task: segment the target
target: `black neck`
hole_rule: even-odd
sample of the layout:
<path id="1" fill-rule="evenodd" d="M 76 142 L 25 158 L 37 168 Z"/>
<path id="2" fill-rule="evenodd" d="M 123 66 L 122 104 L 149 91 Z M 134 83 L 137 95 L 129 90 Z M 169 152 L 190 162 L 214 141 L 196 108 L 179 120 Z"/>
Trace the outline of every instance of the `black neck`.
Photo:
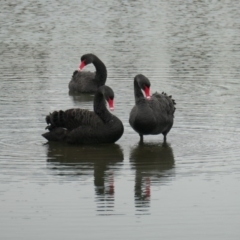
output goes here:
<path id="1" fill-rule="evenodd" d="M 107 71 L 106 67 L 102 61 L 96 56 L 95 55 L 93 62 L 92 62 L 96 69 L 96 78 L 95 78 L 97 81 L 98 82 L 98 86 L 101 86 L 105 84 L 107 77 Z"/>
<path id="2" fill-rule="evenodd" d="M 134 89 L 135 101 L 136 103 L 138 99 L 143 98 L 144 98 L 144 96 L 141 90 L 141 88 L 140 88 L 138 83 L 136 79 L 134 79 Z"/>
<path id="3" fill-rule="evenodd" d="M 108 110 L 106 106 L 106 102 L 104 97 L 102 93 L 102 92 L 97 91 L 99 92 L 96 92 L 94 99 L 94 111 L 104 122 L 108 122 L 112 119 L 112 115 Z"/>

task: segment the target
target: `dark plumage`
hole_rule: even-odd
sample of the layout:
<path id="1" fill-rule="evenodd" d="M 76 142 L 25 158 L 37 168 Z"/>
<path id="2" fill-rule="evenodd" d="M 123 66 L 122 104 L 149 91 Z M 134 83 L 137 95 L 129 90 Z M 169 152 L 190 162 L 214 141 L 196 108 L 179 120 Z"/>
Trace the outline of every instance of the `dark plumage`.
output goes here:
<path id="1" fill-rule="evenodd" d="M 107 109 L 106 105 L 106 101 L 108 102 L 110 109 L 113 109 L 113 105 L 114 93 L 110 87 L 106 86 L 101 86 L 98 90 L 95 95 L 94 100 L 94 111 L 90 111 L 85 109 L 71 109 L 64 111 L 55 111 L 46 116 L 46 121 L 48 125 L 46 128 L 50 131 L 41 135 L 49 141 L 59 141 L 71 143 L 87 144 L 96 143 L 113 143 L 117 141 L 122 135 L 124 130 L 122 122 L 115 116 L 110 113 Z"/>
<path id="2" fill-rule="evenodd" d="M 166 142 L 166 137 L 168 133 L 172 127 L 173 123 L 175 109 L 174 105 L 176 104 L 174 100 L 169 96 L 165 93 L 160 94 L 156 92 L 150 97 L 149 93 L 150 85 L 150 81 L 144 75 L 140 74 L 134 78 L 134 87 L 135 101 L 135 105 L 131 111 L 130 115 L 129 122 L 131 126 L 140 136 L 140 141 L 143 141 L 143 135 L 151 135 L 164 134 L 164 142 Z M 145 92 L 147 98 L 144 97 L 142 90 Z"/>
<path id="3" fill-rule="evenodd" d="M 107 77 L 107 70 L 105 65 L 104 64 L 96 55 L 92 54 L 86 54 L 81 57 L 81 62 L 79 66 L 79 70 L 78 70 L 74 71 L 70 82 L 69 83 L 69 88 L 70 92 L 89 93 L 95 93 L 99 87 L 104 85 L 106 81 Z M 79 71 L 81 70 L 87 65 L 89 64 L 91 63 L 95 66 L 96 70 L 96 72 L 85 72 Z"/>

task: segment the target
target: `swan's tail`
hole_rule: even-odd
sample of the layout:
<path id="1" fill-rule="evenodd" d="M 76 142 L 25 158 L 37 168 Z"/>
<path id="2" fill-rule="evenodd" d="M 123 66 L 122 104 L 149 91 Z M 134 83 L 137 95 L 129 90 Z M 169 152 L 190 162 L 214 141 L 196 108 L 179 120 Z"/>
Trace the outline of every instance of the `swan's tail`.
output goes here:
<path id="1" fill-rule="evenodd" d="M 66 128 L 65 130 L 65 112 L 61 110 L 59 111 L 55 111 L 52 113 L 48 113 L 50 114 L 46 116 L 46 122 L 48 126 L 44 129 L 48 129 L 50 131 L 41 135 L 49 141 L 65 141 L 69 132 Z"/>
<path id="2" fill-rule="evenodd" d="M 44 129 L 48 129 L 50 131 L 43 134 L 41 135 L 49 141 L 65 141 L 69 132 L 65 127 L 66 123 L 66 121 L 65 112 L 61 110 L 59 111 L 55 111 L 46 116 L 46 123 L 49 125 Z"/>
<path id="3" fill-rule="evenodd" d="M 55 111 L 52 113 L 48 113 L 50 114 L 46 116 L 46 123 L 49 125 L 45 128 L 48 129 L 50 131 L 51 131 L 56 128 L 58 127 L 65 128 L 66 122 L 65 112 L 61 110 L 59 111 Z"/>
<path id="4" fill-rule="evenodd" d="M 61 128 L 55 128 L 49 132 L 47 132 L 41 135 L 49 141 L 66 141 L 68 134 L 68 130 Z"/>

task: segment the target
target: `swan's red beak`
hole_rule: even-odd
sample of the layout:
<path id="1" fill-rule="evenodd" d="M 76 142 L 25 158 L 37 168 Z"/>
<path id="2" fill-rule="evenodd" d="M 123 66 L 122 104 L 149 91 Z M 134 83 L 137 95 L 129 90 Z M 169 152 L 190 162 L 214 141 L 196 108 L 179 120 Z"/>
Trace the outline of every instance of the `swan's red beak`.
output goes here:
<path id="1" fill-rule="evenodd" d="M 145 95 L 147 99 L 148 99 L 152 98 L 150 96 L 150 88 L 146 86 L 144 88 Z"/>
<path id="2" fill-rule="evenodd" d="M 109 105 L 109 108 L 112 112 L 114 109 L 114 103 L 113 99 L 108 98 L 110 99 L 107 100 Z"/>
<path id="3" fill-rule="evenodd" d="M 78 70 L 80 71 L 86 66 L 85 61 L 82 61 L 79 66 Z"/>

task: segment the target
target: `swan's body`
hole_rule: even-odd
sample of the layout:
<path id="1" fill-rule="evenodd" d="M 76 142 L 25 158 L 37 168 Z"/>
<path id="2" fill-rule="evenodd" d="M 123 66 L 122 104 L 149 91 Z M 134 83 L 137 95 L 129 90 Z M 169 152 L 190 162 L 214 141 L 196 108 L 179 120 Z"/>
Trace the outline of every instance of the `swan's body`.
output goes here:
<path id="1" fill-rule="evenodd" d="M 70 82 L 69 83 L 69 88 L 70 92 L 87 93 L 95 93 L 99 87 L 105 85 L 105 84 L 107 77 L 107 71 L 106 67 L 102 61 L 96 56 L 92 54 L 86 54 L 81 57 L 81 63 L 79 67 L 79 71 L 75 70 L 73 74 Z M 81 71 L 86 65 L 90 64 L 92 62 L 96 69 L 96 72 L 89 72 Z"/>
<path id="2" fill-rule="evenodd" d="M 124 130 L 122 122 L 115 116 L 108 111 L 106 107 L 106 99 L 108 102 L 111 109 L 113 106 L 113 102 L 114 94 L 111 88 L 107 86 L 103 86 L 98 89 L 95 95 L 94 102 L 94 111 L 90 111 L 85 109 L 71 109 L 64 111 L 56 111 L 46 117 L 47 124 L 51 124 L 46 128 L 50 131 L 42 135 L 49 141 L 59 141 L 71 143 L 87 144 L 96 143 L 113 143 L 117 141 L 122 135 Z"/>
<path id="3" fill-rule="evenodd" d="M 169 96 L 165 93 L 160 94 L 156 92 L 150 97 L 149 95 L 145 98 L 141 90 L 142 89 L 149 94 L 150 83 L 146 77 L 142 75 L 137 75 L 134 80 L 135 105 L 131 111 L 130 114 L 129 122 L 131 126 L 140 136 L 140 140 L 143 141 L 143 135 L 151 135 L 164 134 L 164 142 L 166 141 L 166 137 L 173 125 L 174 119 L 175 106 L 175 101 Z"/>

